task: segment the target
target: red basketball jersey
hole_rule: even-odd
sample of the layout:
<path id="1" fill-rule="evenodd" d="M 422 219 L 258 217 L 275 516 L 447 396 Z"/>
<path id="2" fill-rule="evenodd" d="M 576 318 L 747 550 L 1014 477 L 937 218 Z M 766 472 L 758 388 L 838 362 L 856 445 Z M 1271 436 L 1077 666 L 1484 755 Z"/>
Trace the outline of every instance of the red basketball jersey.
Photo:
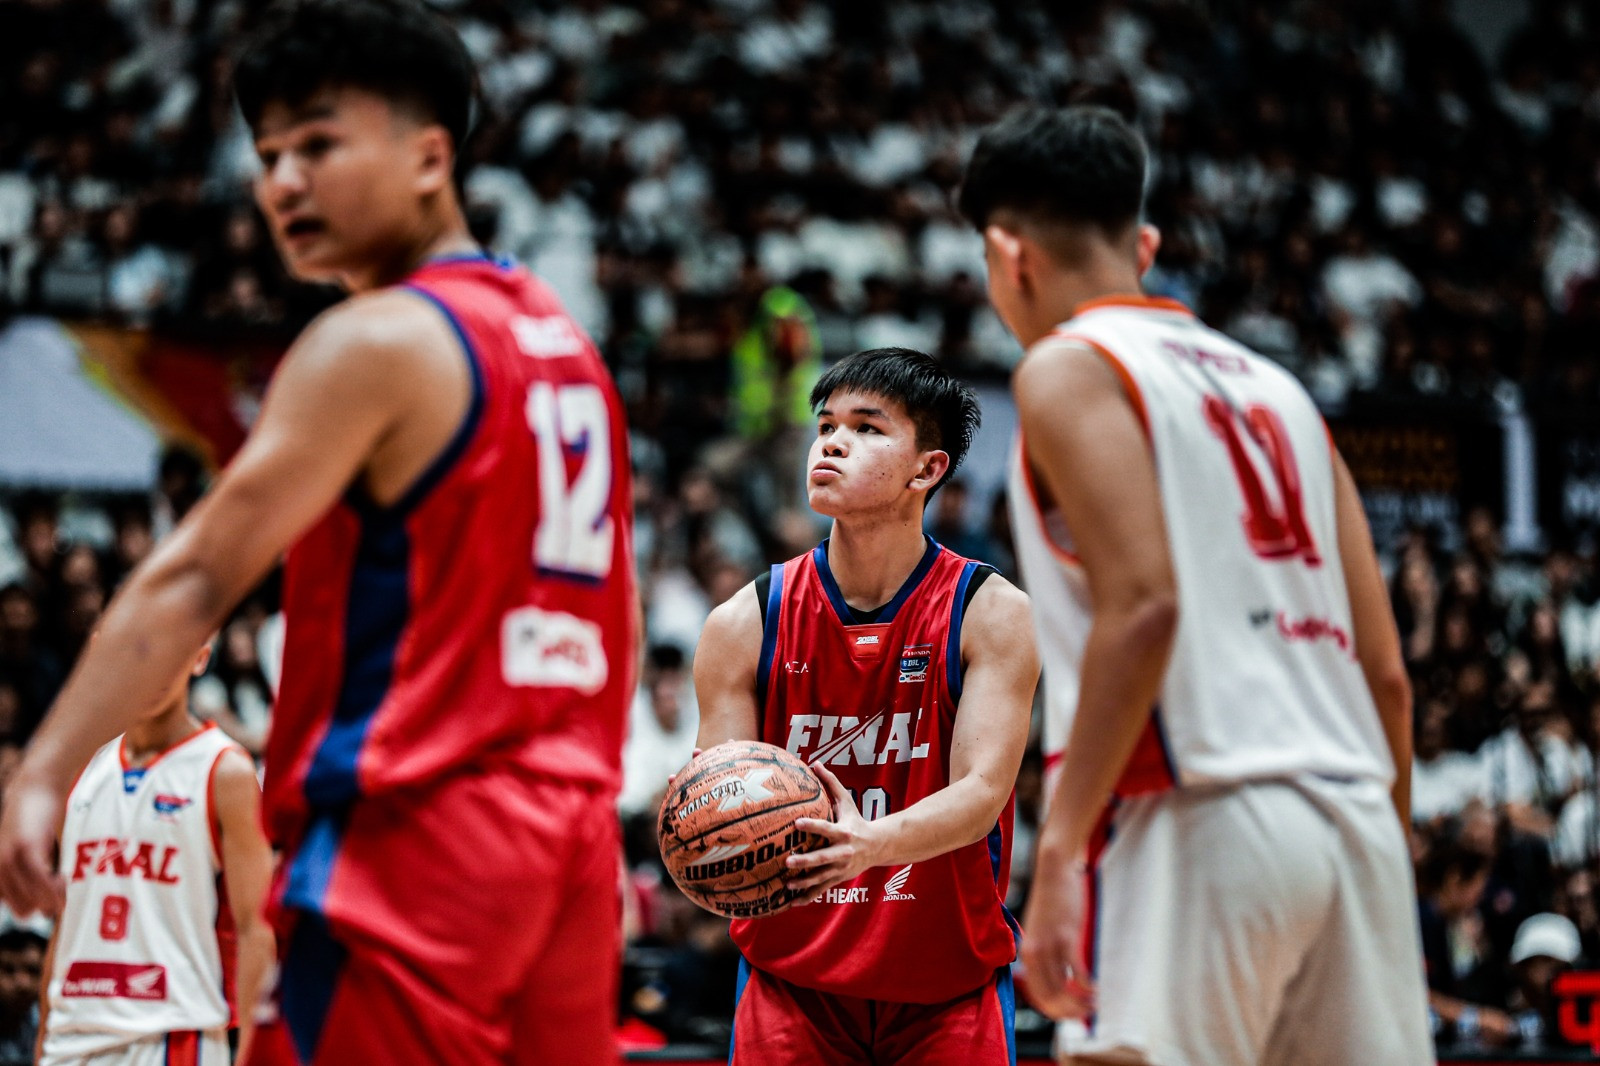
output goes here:
<path id="1" fill-rule="evenodd" d="M 288 556 L 284 589 L 286 632 L 282 685 L 268 749 L 265 800 L 269 831 L 278 845 L 295 847 L 314 815 L 334 816 L 357 799 L 419 784 L 471 767 L 511 763 L 547 777 L 603 790 L 620 788 L 620 754 L 634 678 L 636 592 L 631 541 L 631 486 L 625 421 L 613 383 L 595 348 L 545 285 L 521 267 L 469 255 L 430 261 L 401 284 L 433 305 L 452 323 L 472 373 L 474 397 L 456 436 L 404 497 L 388 508 L 375 505 L 357 485 L 306 534 Z"/>
<path id="2" fill-rule="evenodd" d="M 758 678 L 762 739 L 828 767 L 851 790 L 864 816 L 871 819 L 901 810 L 948 785 L 950 745 L 962 687 L 961 626 L 967 591 L 981 565 L 958 556 L 929 539 L 926 554 L 905 584 L 871 624 L 857 624 L 828 568 L 827 543 L 772 570 Z M 1012 805 L 1010 800 L 987 839 L 910 865 L 876 868 L 824 894 L 816 903 L 762 919 L 732 922 L 732 936 L 751 965 L 799 986 L 845 995 L 911 1003 L 938 1003 L 979 988 L 1015 957 L 1015 927 L 1003 904 L 1009 872 Z M 984 707 L 966 707 L 963 714 L 984 714 Z"/>

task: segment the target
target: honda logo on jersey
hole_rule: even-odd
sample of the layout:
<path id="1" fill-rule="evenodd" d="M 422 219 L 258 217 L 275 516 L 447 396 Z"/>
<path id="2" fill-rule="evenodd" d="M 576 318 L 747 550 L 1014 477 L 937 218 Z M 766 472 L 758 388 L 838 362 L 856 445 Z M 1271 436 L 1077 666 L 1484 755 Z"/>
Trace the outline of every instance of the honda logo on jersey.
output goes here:
<path id="1" fill-rule="evenodd" d="M 924 712 L 919 708 L 915 716 L 907 712 L 888 715 L 884 710 L 863 721 L 849 716 L 815 715 L 791 715 L 786 743 L 787 749 L 814 764 L 871 766 L 928 758 L 930 749 L 929 742 L 914 743 Z"/>
<path id="2" fill-rule="evenodd" d="M 167 976 L 165 967 L 159 964 L 134 964 L 80 960 L 71 963 L 63 980 L 61 994 L 66 997 L 121 998 L 140 1000 L 165 1000 L 167 996 Z"/>
<path id="3" fill-rule="evenodd" d="M 915 900 L 915 895 L 903 891 L 913 868 L 914 864 L 910 864 L 895 873 L 884 883 L 884 901 Z"/>

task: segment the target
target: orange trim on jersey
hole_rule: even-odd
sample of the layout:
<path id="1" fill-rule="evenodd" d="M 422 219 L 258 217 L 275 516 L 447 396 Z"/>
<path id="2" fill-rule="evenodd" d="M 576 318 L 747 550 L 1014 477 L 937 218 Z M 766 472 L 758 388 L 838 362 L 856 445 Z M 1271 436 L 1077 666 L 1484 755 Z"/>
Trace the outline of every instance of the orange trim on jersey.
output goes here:
<path id="1" fill-rule="evenodd" d="M 126 744 L 126 734 L 119 738 L 118 745 L 118 755 L 121 769 L 125 772 L 131 769 L 140 768 L 147 770 L 151 769 L 162 759 L 180 747 L 211 729 L 217 728 L 215 721 L 206 721 L 201 724 L 200 728 L 175 742 L 156 754 L 157 755 L 141 767 L 131 767 L 127 761 Z"/>
<path id="2" fill-rule="evenodd" d="M 1141 389 L 1123 361 L 1102 343 L 1081 334 L 1065 331 L 1056 331 L 1050 335 L 1058 339 L 1087 346 L 1102 357 L 1118 377 L 1139 419 L 1147 440 L 1151 439 L 1150 422 Z"/>
<path id="3" fill-rule="evenodd" d="M 1073 317 L 1092 310 L 1109 307 L 1117 307 L 1178 313 L 1193 317 L 1193 311 L 1177 300 L 1163 297 L 1154 297 L 1142 294 L 1118 294 L 1105 296 L 1088 301 L 1078 306 L 1073 312 Z"/>
<path id="4" fill-rule="evenodd" d="M 1050 534 L 1042 501 L 1042 495 L 1037 487 L 1027 454 L 1024 435 L 1018 430 L 1018 460 L 1021 466 L 1028 504 L 1031 508 L 1039 525 L 1042 536 L 1048 550 L 1061 562 L 1078 567 L 1082 566 L 1081 558 L 1073 551 L 1055 542 Z"/>
<path id="5" fill-rule="evenodd" d="M 215 755 L 207 774 L 206 791 L 208 810 L 208 824 L 214 854 L 219 870 L 222 864 L 221 829 L 214 788 L 216 772 L 222 758 L 234 749 L 230 746 L 222 749 Z"/>

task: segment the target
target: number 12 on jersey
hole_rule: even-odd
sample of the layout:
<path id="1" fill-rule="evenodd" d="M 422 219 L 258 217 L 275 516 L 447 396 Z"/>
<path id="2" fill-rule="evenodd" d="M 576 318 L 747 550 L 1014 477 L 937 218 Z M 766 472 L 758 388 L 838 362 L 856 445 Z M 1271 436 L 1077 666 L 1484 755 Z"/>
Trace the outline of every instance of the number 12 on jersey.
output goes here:
<path id="1" fill-rule="evenodd" d="M 1298 559 L 1309 567 L 1319 567 L 1322 561 L 1306 518 L 1299 470 L 1286 426 L 1275 410 L 1254 402 L 1239 411 L 1218 395 L 1208 394 L 1203 399 L 1203 413 L 1209 426 L 1225 445 L 1246 506 L 1242 521 L 1246 538 L 1252 551 L 1262 559 L 1287 561 Z M 1246 436 L 1266 458 L 1266 469 L 1276 487 L 1276 499 L 1270 496 L 1246 444 Z"/>
<path id="2" fill-rule="evenodd" d="M 608 510 L 613 486 L 609 410 L 600 388 L 589 383 L 558 387 L 546 381 L 532 384 L 526 400 L 526 417 L 538 446 L 540 514 L 533 545 L 533 561 L 542 573 L 593 581 L 607 577 L 612 566 L 614 526 Z M 578 474 L 568 481 L 568 455 L 579 456 Z"/>

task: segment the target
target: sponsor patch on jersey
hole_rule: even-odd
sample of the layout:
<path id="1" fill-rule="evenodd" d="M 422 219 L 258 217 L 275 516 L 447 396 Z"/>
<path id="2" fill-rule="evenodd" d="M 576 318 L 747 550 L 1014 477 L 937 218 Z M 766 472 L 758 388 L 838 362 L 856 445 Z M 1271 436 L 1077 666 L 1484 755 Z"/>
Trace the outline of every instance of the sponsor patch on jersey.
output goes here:
<path id="1" fill-rule="evenodd" d="M 908 900 L 916 900 L 914 895 L 904 891 L 906 885 L 914 865 L 910 864 L 895 873 L 884 883 L 884 901 Z"/>
<path id="2" fill-rule="evenodd" d="M 910 683 L 925 682 L 933 646 L 925 644 L 904 647 L 900 658 L 898 679 L 899 683 Z"/>
<path id="3" fill-rule="evenodd" d="M 862 635 L 855 638 L 855 645 L 859 647 L 861 646 L 876 645 L 881 641 L 879 635 Z"/>
<path id="4" fill-rule="evenodd" d="M 538 358 L 550 358 L 582 355 L 585 351 L 584 339 L 572 322 L 563 315 L 537 316 L 514 316 L 511 321 L 512 332 L 519 349 L 526 355 Z"/>
<path id="5" fill-rule="evenodd" d="M 193 803 L 191 799 L 170 794 L 157 793 L 153 801 L 155 812 L 160 816 L 171 818 Z"/>
<path id="6" fill-rule="evenodd" d="M 117 998 L 152 1001 L 167 1000 L 167 976 L 165 967 L 161 964 L 90 961 L 72 961 L 63 980 L 61 995 L 66 997 L 87 998 Z"/>
<path id="7" fill-rule="evenodd" d="M 530 606 L 508 612 L 502 623 L 502 673 L 507 684 L 514 686 L 573 688 L 586 695 L 593 695 L 604 687 L 610 673 L 600 626 L 566 612 L 545 610 Z"/>
<path id="8" fill-rule="evenodd" d="M 132 794 L 138 790 L 146 774 L 147 767 L 138 767 L 122 770 L 122 781 L 125 794 Z"/>

